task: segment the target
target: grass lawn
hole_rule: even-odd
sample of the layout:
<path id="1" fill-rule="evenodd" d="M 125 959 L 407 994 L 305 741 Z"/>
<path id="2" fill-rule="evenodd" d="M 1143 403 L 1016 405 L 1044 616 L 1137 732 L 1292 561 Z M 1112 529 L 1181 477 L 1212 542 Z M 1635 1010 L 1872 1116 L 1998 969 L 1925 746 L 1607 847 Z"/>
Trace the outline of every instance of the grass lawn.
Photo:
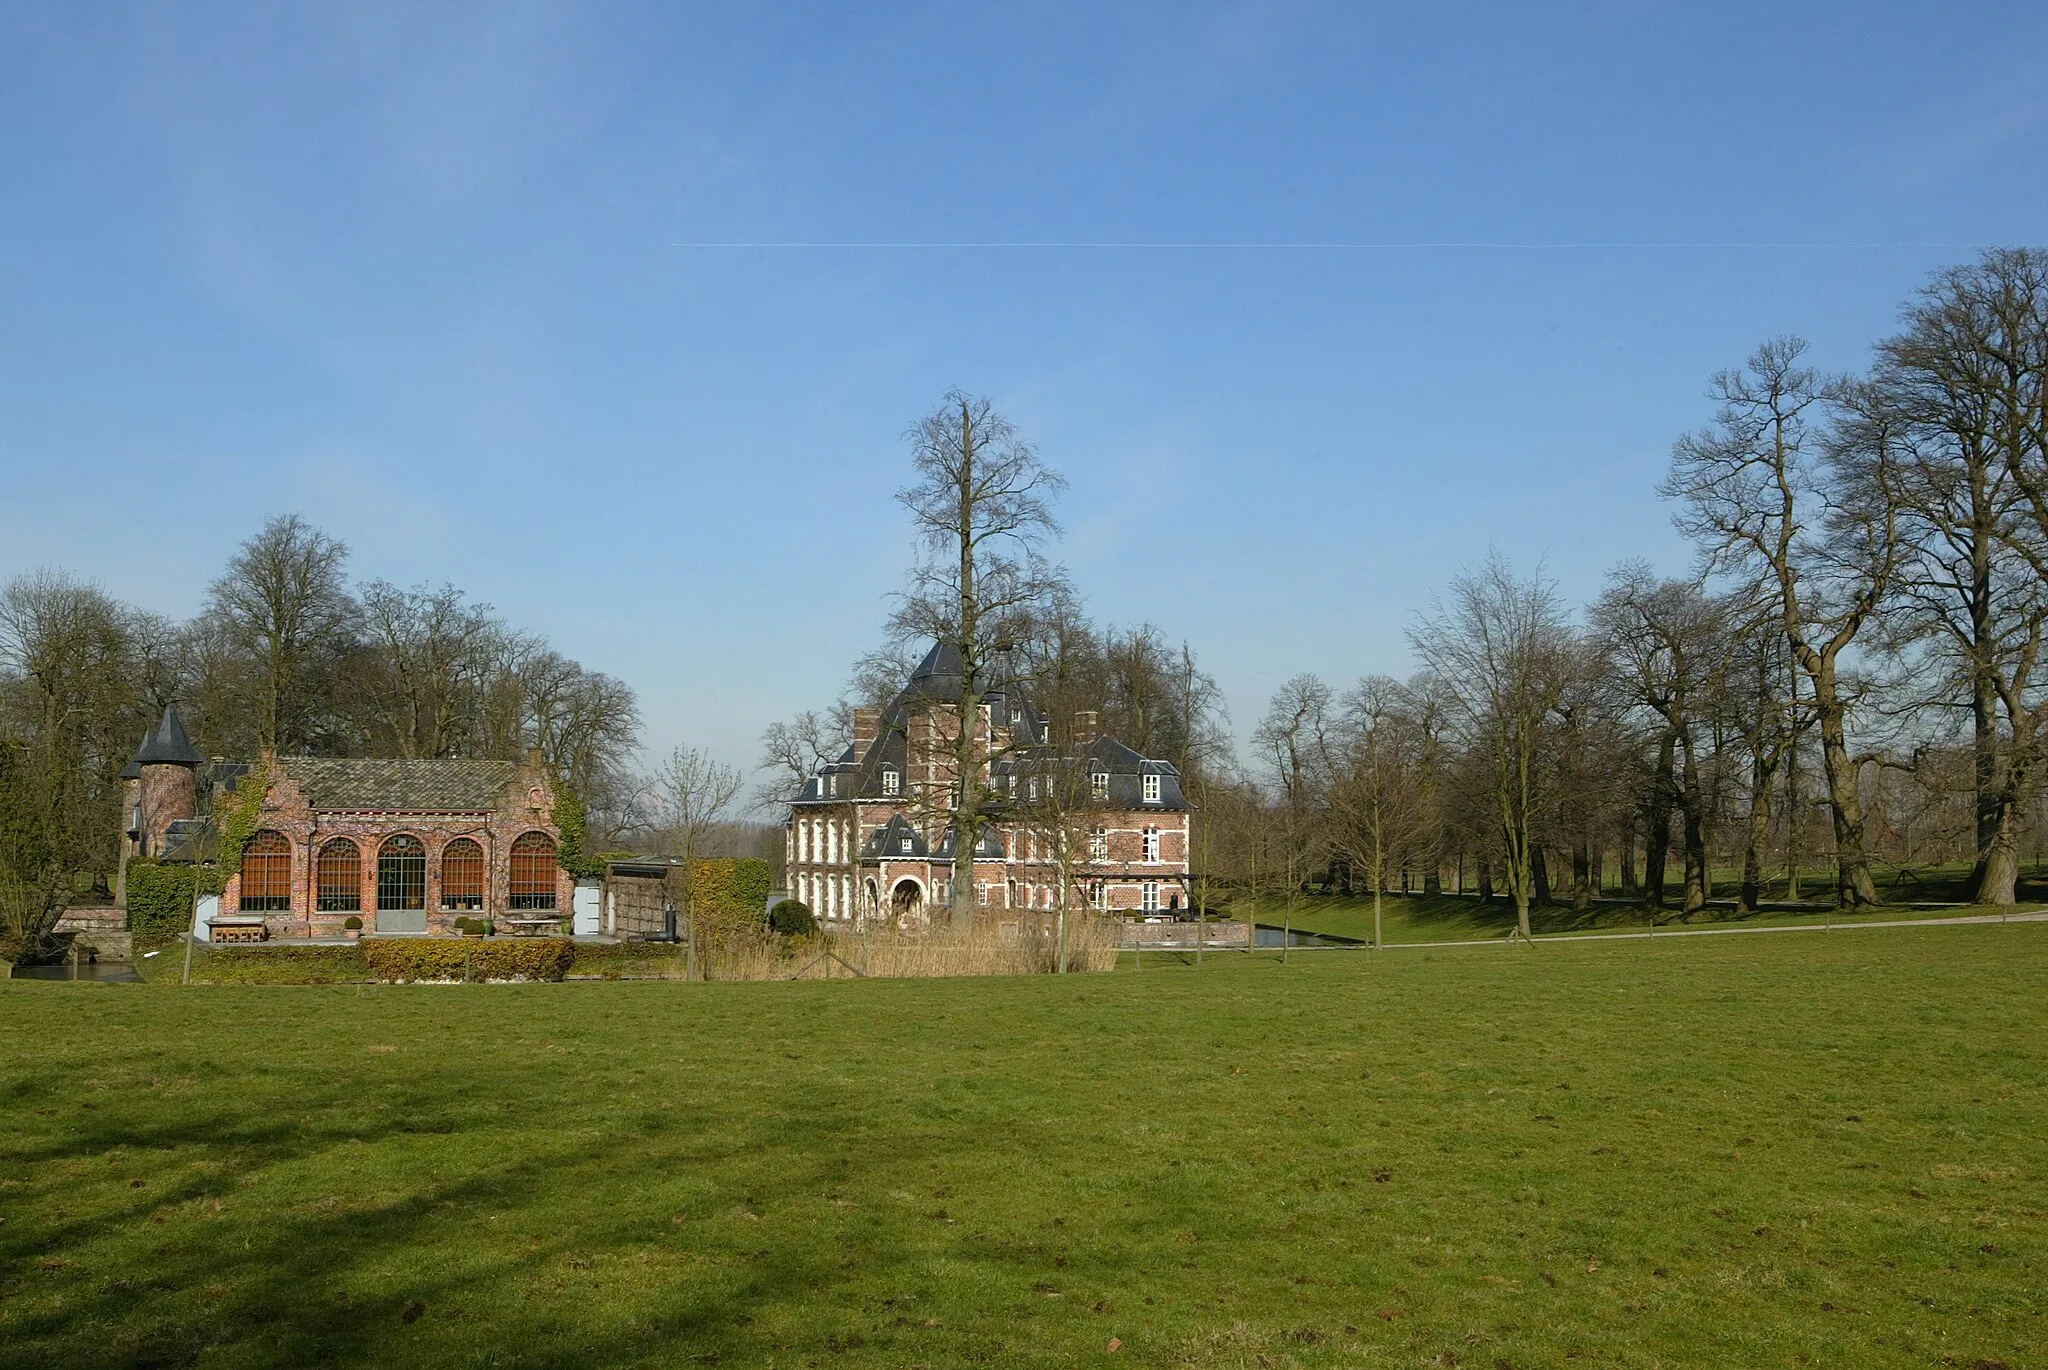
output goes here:
<path id="1" fill-rule="evenodd" d="M 1910 1366 L 2048 1366 L 2048 924 L 1869 931 L 1838 938 L 1698 938 L 1410 952 L 1214 958 L 1200 974 L 1148 956 L 1144 972 L 1066 978 L 756 984 L 637 983 L 359 989 L 0 983 L 0 1366 L 493 1365 Z"/>
<path id="2" fill-rule="evenodd" d="M 1513 905 L 1503 894 L 1487 906 L 1472 895 L 1387 895 L 1383 896 L 1382 925 L 1387 944 L 1457 941 L 1505 937 L 1516 926 Z M 1767 904 L 1755 914 L 1739 916 L 1731 903 L 1710 905 L 1684 920 L 1672 909 L 1665 910 L 1657 928 L 1798 926 L 1998 914 L 1998 909 L 1961 904 L 1937 908 L 1914 907 L 1902 901 L 1854 912 Z M 1531 910 L 1532 931 L 1537 935 L 1650 931 L 1652 918 L 1639 902 L 1606 897 L 1582 914 L 1565 902 Z M 1372 898 L 1368 895 L 1301 895 L 1291 910 L 1291 925 L 1297 930 L 1369 942 L 1373 934 Z M 1222 910 L 1225 916 L 1278 926 L 1290 915 L 1284 897 L 1269 894 L 1259 901 L 1238 899 Z M 2030 883 L 2020 890 L 2024 901 L 2011 911 L 2039 911 L 2044 890 Z"/>

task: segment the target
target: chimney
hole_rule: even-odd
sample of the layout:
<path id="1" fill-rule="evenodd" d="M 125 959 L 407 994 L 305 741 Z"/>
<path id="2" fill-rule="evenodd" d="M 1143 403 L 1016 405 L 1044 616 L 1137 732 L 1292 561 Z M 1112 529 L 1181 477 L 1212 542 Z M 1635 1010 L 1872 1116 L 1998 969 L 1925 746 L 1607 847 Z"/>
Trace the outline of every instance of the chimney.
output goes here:
<path id="1" fill-rule="evenodd" d="M 1085 745 L 1096 740 L 1100 733 L 1099 712 L 1094 710 L 1082 710 L 1075 713 L 1073 730 L 1074 742 L 1078 745 Z"/>
<path id="2" fill-rule="evenodd" d="M 260 765 L 266 769 L 274 769 L 277 758 L 275 745 L 266 744 L 260 747 L 259 758 Z"/>
<path id="3" fill-rule="evenodd" d="M 862 761 L 876 739 L 879 729 L 880 710 L 873 708 L 855 708 L 853 716 L 853 732 L 852 743 L 855 763 Z"/>
<path id="4" fill-rule="evenodd" d="M 540 770 L 543 766 L 543 754 L 540 746 L 528 747 L 527 756 L 527 765 L 531 768 Z"/>

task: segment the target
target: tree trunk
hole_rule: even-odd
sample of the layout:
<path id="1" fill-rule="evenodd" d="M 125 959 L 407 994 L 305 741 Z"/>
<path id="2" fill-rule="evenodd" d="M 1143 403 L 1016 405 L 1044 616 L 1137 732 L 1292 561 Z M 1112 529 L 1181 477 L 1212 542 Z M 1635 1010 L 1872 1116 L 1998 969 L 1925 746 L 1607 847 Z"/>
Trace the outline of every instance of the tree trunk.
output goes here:
<path id="1" fill-rule="evenodd" d="M 1489 905 L 1494 901 L 1495 895 L 1490 861 L 1484 854 L 1478 858 L 1476 881 L 1479 900 L 1484 905 Z"/>
<path id="2" fill-rule="evenodd" d="M 1530 858 L 1531 878 L 1533 889 L 1532 903 L 1537 907 L 1548 907 L 1552 901 L 1552 894 L 1544 849 L 1540 842 L 1532 845 Z"/>
<path id="3" fill-rule="evenodd" d="M 1582 842 L 1574 847 L 1572 854 L 1573 903 L 1574 911 L 1582 913 L 1589 911 L 1592 903 L 1591 874 L 1591 862 L 1587 844 Z"/>
<path id="4" fill-rule="evenodd" d="M 1823 769 L 1828 787 L 1835 836 L 1838 877 L 1837 901 L 1850 907 L 1881 904 L 1870 870 L 1864 843 L 1864 811 L 1860 793 L 1860 768 L 1850 758 L 1846 744 L 1845 725 L 1846 706 L 1840 700 L 1833 660 L 1823 655 L 1809 674 L 1815 687 L 1816 720 L 1822 744 Z"/>
<path id="5" fill-rule="evenodd" d="M 1623 898 L 1634 898 L 1639 892 L 1636 868 L 1635 853 L 1636 818 L 1632 815 L 1623 827 L 1618 855 L 1619 865 L 1619 892 Z"/>
<path id="6" fill-rule="evenodd" d="M 1671 774 L 1675 761 L 1676 738 L 1667 733 L 1660 745 L 1658 760 L 1645 817 L 1645 864 L 1644 901 L 1652 909 L 1661 909 L 1664 905 L 1672 800 Z"/>
<path id="7" fill-rule="evenodd" d="M 1743 870 L 1738 895 L 1738 910 L 1745 914 L 1754 913 L 1761 904 L 1763 880 L 1762 866 L 1764 849 L 1768 841 L 1772 812 L 1771 789 L 1771 769 L 1760 757 L 1753 759 L 1751 797 Z"/>

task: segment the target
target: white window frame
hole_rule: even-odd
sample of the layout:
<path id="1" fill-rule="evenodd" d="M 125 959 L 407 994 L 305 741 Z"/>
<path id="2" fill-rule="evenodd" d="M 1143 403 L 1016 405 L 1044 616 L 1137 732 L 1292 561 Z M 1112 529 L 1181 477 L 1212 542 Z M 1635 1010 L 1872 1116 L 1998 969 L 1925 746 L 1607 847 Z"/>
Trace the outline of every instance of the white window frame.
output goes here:
<path id="1" fill-rule="evenodd" d="M 1148 880 L 1141 884 L 1141 911 L 1148 913 L 1160 912 L 1160 881 Z"/>
<path id="2" fill-rule="evenodd" d="M 1110 777 L 1108 772 L 1091 772 L 1091 797 L 1098 802 L 1106 800 L 1108 796 Z"/>
<path id="3" fill-rule="evenodd" d="M 882 769 L 881 779 L 883 796 L 893 796 L 900 794 L 900 773 L 892 766 L 887 766 Z"/>
<path id="4" fill-rule="evenodd" d="M 1103 862 L 1108 860 L 1108 848 L 1109 834 L 1107 828 L 1097 828 L 1090 834 L 1089 859 L 1094 862 Z"/>
<path id="5" fill-rule="evenodd" d="M 1143 803 L 1154 804 L 1161 802 L 1161 779 L 1158 774 L 1153 773 L 1143 776 Z"/>
<path id="6" fill-rule="evenodd" d="M 1143 832 L 1143 860 L 1147 863 L 1158 863 L 1160 859 L 1160 829 L 1155 826 L 1147 826 Z"/>

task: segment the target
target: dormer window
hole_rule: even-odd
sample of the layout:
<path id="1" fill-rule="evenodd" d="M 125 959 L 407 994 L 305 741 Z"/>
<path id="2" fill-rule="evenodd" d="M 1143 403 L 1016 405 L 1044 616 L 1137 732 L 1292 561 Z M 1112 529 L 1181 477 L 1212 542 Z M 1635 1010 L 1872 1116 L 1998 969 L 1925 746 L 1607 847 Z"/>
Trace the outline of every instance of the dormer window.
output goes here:
<path id="1" fill-rule="evenodd" d="M 1143 802 L 1150 804 L 1159 803 L 1161 799 L 1161 782 L 1158 774 L 1148 774 L 1143 777 Z"/>
<path id="2" fill-rule="evenodd" d="M 1039 798 L 1039 781 L 1036 775 L 1028 778 L 1028 800 L 1035 803 Z"/>
<path id="3" fill-rule="evenodd" d="M 894 796 L 900 793 L 900 774 L 894 767 L 885 767 L 881 773 L 881 781 L 882 793 L 886 796 Z"/>
<path id="4" fill-rule="evenodd" d="M 827 775 L 824 779 L 824 792 L 827 797 L 836 797 L 837 779 L 836 775 Z"/>
<path id="5" fill-rule="evenodd" d="M 913 838 L 910 834 L 906 833 L 900 837 L 900 848 L 903 853 L 910 853 L 913 849 Z"/>
<path id="6" fill-rule="evenodd" d="M 1109 789 L 1109 775 L 1105 772 L 1096 772 L 1091 774 L 1091 794 L 1093 799 L 1098 802 L 1107 800 Z"/>

